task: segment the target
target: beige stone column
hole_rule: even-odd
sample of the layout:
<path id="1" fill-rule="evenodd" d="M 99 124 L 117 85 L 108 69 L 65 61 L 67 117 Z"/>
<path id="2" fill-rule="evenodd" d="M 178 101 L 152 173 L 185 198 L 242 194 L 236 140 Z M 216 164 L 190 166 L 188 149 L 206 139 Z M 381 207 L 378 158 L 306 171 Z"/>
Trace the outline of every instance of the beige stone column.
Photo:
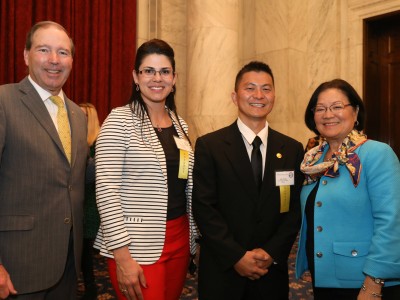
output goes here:
<path id="1" fill-rule="evenodd" d="M 233 90 L 235 77 L 239 67 L 238 46 L 238 32 L 241 20 L 239 16 L 239 6 L 240 0 L 188 0 L 187 5 L 187 41 L 188 45 L 187 58 L 187 120 L 189 124 L 191 138 L 194 140 L 199 136 L 231 124 L 237 118 L 237 109 L 231 100 L 231 94 Z"/>

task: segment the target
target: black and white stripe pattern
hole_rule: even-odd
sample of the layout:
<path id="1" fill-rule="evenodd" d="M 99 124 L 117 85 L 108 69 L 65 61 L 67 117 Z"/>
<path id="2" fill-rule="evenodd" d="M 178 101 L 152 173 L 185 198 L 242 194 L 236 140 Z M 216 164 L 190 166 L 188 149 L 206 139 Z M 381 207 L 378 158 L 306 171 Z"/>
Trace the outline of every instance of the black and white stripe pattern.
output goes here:
<path id="1" fill-rule="evenodd" d="M 152 264 L 158 260 L 163 249 L 165 234 L 168 196 L 166 159 L 163 149 L 149 119 L 146 117 L 144 121 L 126 105 L 113 110 L 104 122 L 96 143 L 96 190 L 97 204 L 101 219 L 101 225 L 95 243 L 95 248 L 100 249 L 100 253 L 107 257 L 113 257 L 113 250 L 128 245 L 132 257 L 142 264 Z M 197 232 L 191 209 L 192 188 L 193 184 L 192 175 L 194 160 L 193 150 L 190 152 L 189 171 L 186 190 L 187 200 L 187 210 L 190 226 L 190 237 L 191 253 L 195 254 L 195 240 Z M 175 115 L 170 112 L 173 123 L 180 138 L 186 138 Z M 186 123 L 180 118 L 180 122 L 186 133 L 188 129 Z"/>

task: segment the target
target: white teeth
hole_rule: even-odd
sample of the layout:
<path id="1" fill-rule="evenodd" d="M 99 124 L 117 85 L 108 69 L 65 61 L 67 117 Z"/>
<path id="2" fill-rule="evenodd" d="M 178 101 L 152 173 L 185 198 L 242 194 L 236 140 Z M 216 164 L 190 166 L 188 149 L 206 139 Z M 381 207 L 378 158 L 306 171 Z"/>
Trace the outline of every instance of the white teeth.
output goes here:
<path id="1" fill-rule="evenodd" d="M 55 70 L 48 70 L 49 73 L 53 73 L 54 74 L 59 73 L 59 71 Z"/>
<path id="2" fill-rule="evenodd" d="M 250 103 L 251 106 L 260 107 L 260 108 L 266 106 L 264 104 L 256 103 Z"/>
<path id="3" fill-rule="evenodd" d="M 151 89 L 157 90 L 161 90 L 163 88 L 161 87 L 151 87 Z"/>

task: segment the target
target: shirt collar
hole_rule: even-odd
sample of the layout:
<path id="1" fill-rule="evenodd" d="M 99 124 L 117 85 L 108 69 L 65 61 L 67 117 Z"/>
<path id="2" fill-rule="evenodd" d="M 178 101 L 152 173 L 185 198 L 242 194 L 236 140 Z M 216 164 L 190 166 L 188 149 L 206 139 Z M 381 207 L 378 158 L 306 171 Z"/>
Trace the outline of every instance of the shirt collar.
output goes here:
<path id="1" fill-rule="evenodd" d="M 265 144 L 266 146 L 268 135 L 268 125 L 269 127 L 268 121 L 266 121 L 265 126 L 257 135 L 246 125 L 244 124 L 240 118 L 237 118 L 237 123 L 239 130 L 244 138 L 247 142 L 247 143 L 251 145 L 253 141 L 256 136 L 259 136 L 264 146 Z"/>
<path id="2" fill-rule="evenodd" d="M 38 93 L 42 100 L 42 101 L 46 101 L 46 100 L 53 95 L 44 89 L 33 80 L 29 74 L 28 78 L 31 83 L 34 87 L 35 89 Z M 64 94 L 62 90 L 61 89 L 58 95 L 58 96 L 62 98 L 65 104 L 64 95 Z"/>

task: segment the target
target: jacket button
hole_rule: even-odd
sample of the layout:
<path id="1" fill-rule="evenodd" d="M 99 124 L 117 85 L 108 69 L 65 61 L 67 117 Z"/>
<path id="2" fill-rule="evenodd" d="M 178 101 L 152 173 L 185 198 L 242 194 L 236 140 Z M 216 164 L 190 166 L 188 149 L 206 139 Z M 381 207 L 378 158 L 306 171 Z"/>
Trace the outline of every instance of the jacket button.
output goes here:
<path id="1" fill-rule="evenodd" d="M 69 191 L 72 191 L 72 186 L 70 184 L 68 187 Z"/>
<path id="2" fill-rule="evenodd" d="M 66 217 L 65 219 L 64 217 L 64 222 L 65 224 L 69 224 L 70 222 L 70 218 Z"/>
<path id="3" fill-rule="evenodd" d="M 325 181 L 324 179 L 322 182 L 323 185 L 326 185 L 327 183 L 326 179 Z"/>
<path id="4" fill-rule="evenodd" d="M 316 204 L 317 207 L 321 207 L 322 206 L 322 202 L 321 201 L 317 201 Z"/>
<path id="5" fill-rule="evenodd" d="M 354 257 L 358 255 L 358 251 L 356 250 L 352 250 L 351 253 L 352 256 Z"/>
<path id="6" fill-rule="evenodd" d="M 323 256 L 322 252 L 317 252 L 316 255 L 319 259 L 320 258 Z"/>
<path id="7" fill-rule="evenodd" d="M 316 229 L 318 232 L 322 232 L 323 228 L 322 226 L 317 226 Z"/>

